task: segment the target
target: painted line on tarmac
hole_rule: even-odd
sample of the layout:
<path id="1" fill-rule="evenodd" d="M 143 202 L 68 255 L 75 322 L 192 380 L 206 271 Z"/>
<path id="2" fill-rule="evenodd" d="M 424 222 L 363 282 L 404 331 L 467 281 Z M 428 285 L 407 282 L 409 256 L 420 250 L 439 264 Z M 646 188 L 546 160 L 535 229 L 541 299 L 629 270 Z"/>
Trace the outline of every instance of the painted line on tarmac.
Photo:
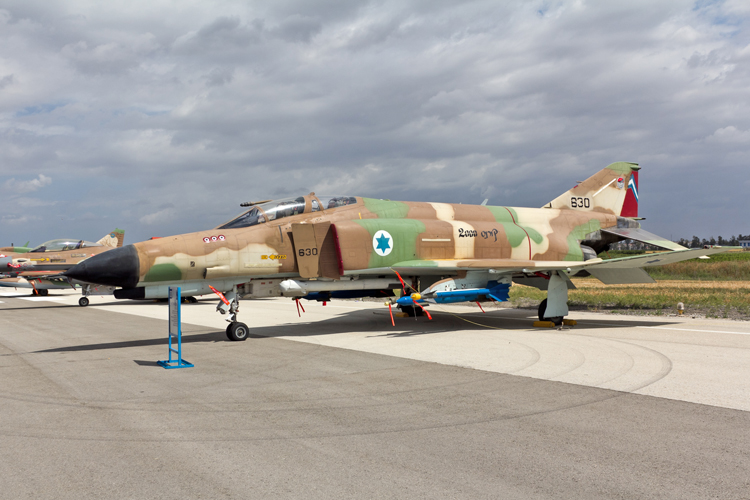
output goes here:
<path id="1" fill-rule="evenodd" d="M 695 332 L 704 333 L 718 333 L 729 334 L 750 335 L 750 332 L 734 331 L 727 331 L 705 330 L 694 329 L 678 328 L 663 327 L 653 326 L 637 326 L 637 328 L 650 329 L 672 330 L 677 331 Z"/>
<path id="2" fill-rule="evenodd" d="M 22 300 L 35 301 L 62 301 L 66 298 L 49 297 L 17 297 Z"/>
<path id="3" fill-rule="evenodd" d="M 631 328 L 654 329 L 692 332 L 705 333 L 720 333 L 727 334 L 750 335 L 750 332 L 736 331 L 727 331 L 707 330 L 695 329 L 679 328 L 655 326 L 633 326 L 623 323 L 618 327 Z M 611 324 L 602 323 L 586 321 L 586 325 L 590 325 L 612 327 Z"/>

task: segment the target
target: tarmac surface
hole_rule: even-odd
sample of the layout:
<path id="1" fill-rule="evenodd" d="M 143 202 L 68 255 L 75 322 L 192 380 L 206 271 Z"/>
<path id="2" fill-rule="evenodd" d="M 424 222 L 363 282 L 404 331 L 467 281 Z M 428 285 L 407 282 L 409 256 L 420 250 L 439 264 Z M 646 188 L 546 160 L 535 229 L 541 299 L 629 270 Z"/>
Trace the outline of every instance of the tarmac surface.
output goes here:
<path id="1" fill-rule="evenodd" d="M 673 317 L 651 318 L 575 312 L 571 317 L 580 323 L 567 331 L 533 328 L 534 311 L 467 307 L 429 308 L 434 318 L 398 318 L 392 328 L 387 308 L 376 302 L 340 301 L 326 305 L 304 302 L 301 318 L 289 298 L 241 302 L 240 319 L 252 327 L 253 337 L 244 342 L 228 342 L 214 298 L 183 306 L 183 357 L 196 367 L 166 371 L 155 363 L 167 358 L 167 304 L 92 297 L 89 308 L 77 307 L 78 293 L 53 291 L 48 298 L 5 292 L 0 295 L 0 498 L 498 498 L 502 499 L 585 498 L 750 499 L 750 323 Z"/>

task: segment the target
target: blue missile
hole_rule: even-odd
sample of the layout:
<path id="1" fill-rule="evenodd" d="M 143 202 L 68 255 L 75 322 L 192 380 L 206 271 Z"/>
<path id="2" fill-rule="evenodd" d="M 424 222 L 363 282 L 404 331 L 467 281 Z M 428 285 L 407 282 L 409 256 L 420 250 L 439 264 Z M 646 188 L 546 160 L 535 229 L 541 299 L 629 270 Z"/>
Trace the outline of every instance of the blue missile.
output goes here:
<path id="1" fill-rule="evenodd" d="M 510 283 L 505 283 L 489 282 L 487 288 L 465 289 L 446 291 L 439 291 L 432 295 L 427 299 L 421 298 L 416 301 L 422 304 L 429 301 L 434 303 L 443 304 L 460 302 L 492 300 L 499 302 L 507 301 L 509 297 Z M 415 302 L 411 295 L 399 298 L 395 303 L 400 306 L 414 306 Z"/>

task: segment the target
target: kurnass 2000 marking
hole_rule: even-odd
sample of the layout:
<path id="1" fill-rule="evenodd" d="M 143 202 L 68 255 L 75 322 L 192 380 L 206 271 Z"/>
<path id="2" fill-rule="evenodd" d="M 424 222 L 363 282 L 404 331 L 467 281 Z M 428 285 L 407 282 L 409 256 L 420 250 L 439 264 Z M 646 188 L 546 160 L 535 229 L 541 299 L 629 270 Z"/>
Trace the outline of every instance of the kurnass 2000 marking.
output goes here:
<path id="1" fill-rule="evenodd" d="M 483 239 L 489 239 L 490 237 L 494 237 L 494 242 L 497 242 L 497 238 L 498 230 L 496 229 L 491 229 L 493 230 L 483 231 L 480 233 Z"/>

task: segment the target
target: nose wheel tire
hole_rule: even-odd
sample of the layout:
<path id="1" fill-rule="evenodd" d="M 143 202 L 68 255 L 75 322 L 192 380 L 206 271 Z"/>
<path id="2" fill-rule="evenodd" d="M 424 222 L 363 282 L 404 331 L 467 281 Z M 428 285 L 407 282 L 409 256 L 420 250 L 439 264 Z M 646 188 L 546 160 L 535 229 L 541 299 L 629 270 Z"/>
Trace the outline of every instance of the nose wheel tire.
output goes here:
<path id="1" fill-rule="evenodd" d="M 85 307 L 89 305 L 89 299 L 86 297 L 81 297 L 78 302 L 80 307 Z"/>
<path id="2" fill-rule="evenodd" d="M 553 323 L 557 326 L 562 325 L 564 317 L 545 317 L 547 306 L 547 299 L 544 299 L 540 304 L 538 309 L 538 313 L 539 321 L 549 321 Z"/>
<path id="3" fill-rule="evenodd" d="M 249 329 L 246 324 L 238 322 L 233 322 L 228 326 L 226 330 L 226 334 L 229 340 L 234 341 L 243 341 L 247 339 L 249 335 Z"/>

